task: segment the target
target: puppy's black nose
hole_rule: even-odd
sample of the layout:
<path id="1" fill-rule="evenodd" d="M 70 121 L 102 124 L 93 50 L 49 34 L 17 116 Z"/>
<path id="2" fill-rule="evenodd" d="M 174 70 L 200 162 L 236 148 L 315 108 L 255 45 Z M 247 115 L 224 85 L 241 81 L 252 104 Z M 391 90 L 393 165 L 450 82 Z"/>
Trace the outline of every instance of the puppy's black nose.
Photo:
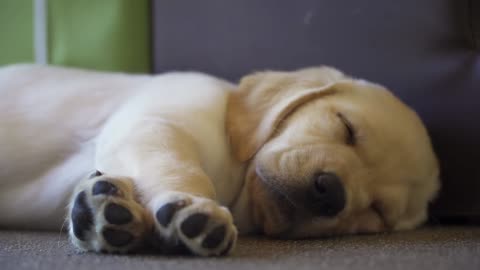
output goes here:
<path id="1" fill-rule="evenodd" d="M 344 209 L 346 203 L 346 199 L 345 190 L 338 176 L 332 173 L 323 172 L 315 176 L 314 183 L 314 192 L 312 205 L 311 209 L 316 215 L 321 216 L 332 217 L 336 215 Z"/>

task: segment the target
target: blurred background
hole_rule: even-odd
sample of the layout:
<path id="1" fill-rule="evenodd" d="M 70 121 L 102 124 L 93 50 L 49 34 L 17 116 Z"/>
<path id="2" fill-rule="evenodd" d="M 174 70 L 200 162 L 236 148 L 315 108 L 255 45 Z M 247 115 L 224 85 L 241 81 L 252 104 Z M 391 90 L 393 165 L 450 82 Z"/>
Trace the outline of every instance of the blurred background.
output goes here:
<path id="1" fill-rule="evenodd" d="M 1 35 L 0 50 L 0 65 L 21 62 L 36 62 L 101 70 L 121 71 L 142 73 L 151 71 L 151 13 L 149 0 L 83 0 L 79 1 L 71 0 L 1 0 L 0 5 L 0 31 Z"/>

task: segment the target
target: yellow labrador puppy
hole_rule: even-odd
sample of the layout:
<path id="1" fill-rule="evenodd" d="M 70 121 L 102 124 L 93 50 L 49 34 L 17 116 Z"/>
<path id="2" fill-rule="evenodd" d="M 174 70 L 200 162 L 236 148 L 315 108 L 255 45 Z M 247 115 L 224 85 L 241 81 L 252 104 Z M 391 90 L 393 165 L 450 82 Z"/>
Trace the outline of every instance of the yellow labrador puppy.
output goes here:
<path id="1" fill-rule="evenodd" d="M 103 73 L 61 68 L 19 65 L 0 68 L 0 227 L 52 229 L 61 227 L 66 211 L 71 242 L 83 251 L 128 252 L 148 244 L 164 252 L 186 251 L 203 256 L 228 254 L 234 248 L 238 233 L 260 233 L 283 238 L 299 238 L 338 234 L 410 229 L 422 223 L 426 217 L 427 204 L 438 191 L 438 166 L 426 131 L 417 115 L 381 86 L 348 77 L 334 69 L 326 67 L 305 69 L 293 72 L 261 72 L 243 78 L 238 86 L 201 73 L 169 73 L 155 76 Z"/>

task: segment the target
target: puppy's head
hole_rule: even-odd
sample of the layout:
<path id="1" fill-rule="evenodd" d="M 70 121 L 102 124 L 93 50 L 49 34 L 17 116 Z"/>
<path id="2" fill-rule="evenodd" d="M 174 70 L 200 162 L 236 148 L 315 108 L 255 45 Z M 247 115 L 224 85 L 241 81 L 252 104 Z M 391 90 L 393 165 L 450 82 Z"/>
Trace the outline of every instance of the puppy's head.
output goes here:
<path id="1" fill-rule="evenodd" d="M 305 237 L 347 233 L 362 233 L 413 228 L 425 220 L 428 202 L 433 198 L 439 187 L 438 179 L 439 169 L 427 132 L 416 114 L 388 91 L 378 85 L 347 77 L 337 70 L 326 67 L 304 69 L 294 72 L 262 72 L 243 78 L 237 91 L 232 94 L 229 102 L 228 129 L 235 155 L 241 161 L 249 161 L 246 178 L 247 188 L 250 194 L 254 222 L 265 234 L 281 237 Z"/>

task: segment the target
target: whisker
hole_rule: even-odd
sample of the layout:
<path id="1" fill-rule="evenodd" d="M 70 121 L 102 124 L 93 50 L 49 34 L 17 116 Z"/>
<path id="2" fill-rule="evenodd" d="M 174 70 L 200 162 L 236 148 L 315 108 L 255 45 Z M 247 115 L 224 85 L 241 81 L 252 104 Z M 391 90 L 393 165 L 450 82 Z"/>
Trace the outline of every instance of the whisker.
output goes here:
<path id="1" fill-rule="evenodd" d="M 57 241 L 57 248 L 60 248 L 60 243 L 61 239 L 60 239 L 64 228 L 68 221 L 66 218 L 65 218 L 59 231 Z"/>

